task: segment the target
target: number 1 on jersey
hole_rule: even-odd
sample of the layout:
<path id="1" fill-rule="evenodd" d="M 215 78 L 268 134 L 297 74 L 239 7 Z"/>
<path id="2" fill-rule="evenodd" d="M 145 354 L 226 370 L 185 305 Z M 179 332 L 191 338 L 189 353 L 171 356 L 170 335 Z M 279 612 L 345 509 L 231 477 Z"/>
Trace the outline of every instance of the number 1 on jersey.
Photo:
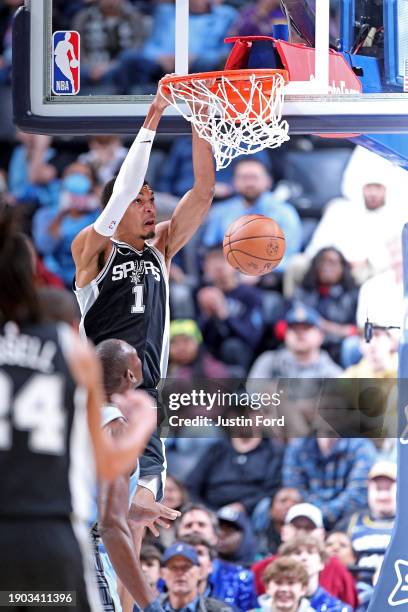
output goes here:
<path id="1" fill-rule="evenodd" d="M 135 303 L 131 308 L 131 313 L 133 314 L 137 314 L 144 313 L 145 309 L 145 307 L 143 303 L 143 285 L 137 285 L 137 284 L 133 286 L 132 291 L 135 295 Z"/>

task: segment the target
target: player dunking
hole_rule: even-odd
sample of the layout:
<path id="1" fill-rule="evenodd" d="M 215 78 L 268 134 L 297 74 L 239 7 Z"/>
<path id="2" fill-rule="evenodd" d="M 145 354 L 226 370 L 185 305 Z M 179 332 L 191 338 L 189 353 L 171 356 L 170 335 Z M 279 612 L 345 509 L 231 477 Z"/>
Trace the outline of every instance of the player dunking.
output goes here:
<path id="1" fill-rule="evenodd" d="M 1 400 L 0 453 L 1 490 L 0 497 L 0 548 L 3 562 L 0 574 L 0 591 L 75 591 L 76 597 L 75 610 L 100 610 L 89 558 L 86 549 L 88 512 L 91 508 L 94 483 L 92 447 L 99 477 L 113 479 L 133 466 L 155 426 L 154 414 L 147 394 L 134 391 L 124 398 L 120 407 L 125 411 L 132 405 L 133 422 L 129 422 L 125 437 L 114 440 L 100 429 L 102 395 L 100 363 L 91 347 L 81 341 L 66 324 L 44 321 L 34 282 L 35 262 L 27 238 L 16 230 L 11 209 L 1 207 L 0 212 L 0 396 Z M 42 610 L 41 600 L 34 599 L 31 609 Z"/>
<path id="2" fill-rule="evenodd" d="M 156 211 L 153 191 L 144 179 L 156 130 L 163 112 L 168 104 L 161 95 L 159 90 L 149 110 L 143 126 L 132 145 L 117 177 L 106 184 L 102 197 L 103 212 L 94 224 L 81 231 L 71 245 L 76 268 L 75 290 L 82 314 L 81 328 L 96 344 L 108 338 L 121 338 L 135 347 L 143 365 L 143 387 L 156 397 L 157 384 L 166 374 L 168 355 L 168 330 L 169 322 L 168 299 L 168 273 L 172 257 L 189 241 L 205 217 L 212 201 L 215 178 L 211 146 L 193 131 L 193 152 L 194 186 L 179 202 L 170 220 L 156 225 Z M 145 505 L 162 496 L 165 467 L 163 447 L 159 438 L 154 436 L 140 461 L 141 477 L 136 497 Z"/>

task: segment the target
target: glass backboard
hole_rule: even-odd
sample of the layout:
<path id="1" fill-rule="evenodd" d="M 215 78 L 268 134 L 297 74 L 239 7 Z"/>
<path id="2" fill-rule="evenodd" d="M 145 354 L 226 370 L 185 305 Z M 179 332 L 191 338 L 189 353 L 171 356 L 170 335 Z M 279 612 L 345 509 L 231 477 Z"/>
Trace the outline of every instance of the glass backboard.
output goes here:
<path id="1" fill-rule="evenodd" d="M 253 42 L 247 62 L 248 67 L 282 66 L 289 71 L 290 81 L 285 94 L 284 116 L 288 120 L 291 134 L 368 134 L 373 133 L 400 134 L 408 131 L 408 0 L 288 0 L 263 3 L 268 9 L 260 18 L 256 1 L 228 0 L 213 2 L 205 0 L 186 0 L 128 3 L 129 13 L 119 18 L 114 14 L 121 3 L 114 0 L 98 0 L 84 4 L 80 12 L 75 12 L 75 3 L 66 3 L 55 0 L 30 0 L 16 15 L 13 34 L 14 90 L 14 114 L 16 124 L 24 130 L 58 134 L 133 133 L 143 119 L 160 75 L 173 70 L 179 73 L 222 68 L 233 46 L 222 41 L 227 36 L 269 35 L 282 42 Z M 191 132 L 189 124 L 173 110 L 168 109 L 160 127 L 161 133 L 180 134 Z M 106 14 L 105 27 L 101 26 L 100 11 Z M 64 68 L 63 57 L 69 57 L 68 68 Z"/>

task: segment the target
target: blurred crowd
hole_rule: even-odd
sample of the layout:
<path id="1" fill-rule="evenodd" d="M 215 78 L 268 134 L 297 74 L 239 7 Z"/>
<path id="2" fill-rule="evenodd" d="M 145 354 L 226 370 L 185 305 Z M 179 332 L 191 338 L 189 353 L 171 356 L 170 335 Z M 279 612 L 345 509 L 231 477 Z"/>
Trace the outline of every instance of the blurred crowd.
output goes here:
<path id="1" fill-rule="evenodd" d="M 402 194 L 407 193 L 407 174 L 378 156 L 344 141 L 320 141 L 314 137 L 294 138 L 280 149 L 240 158 L 217 175 L 216 194 L 210 214 L 195 238 L 174 260 L 170 274 L 171 310 L 169 377 L 187 381 L 196 379 L 355 378 L 397 378 L 397 334 L 388 329 L 375 329 L 370 344 L 363 339 L 365 319 L 379 326 L 399 326 L 403 310 L 401 232 L 408 215 Z M 140 554 L 152 587 L 165 594 L 166 610 L 180 609 L 180 573 L 184 574 L 194 601 L 199 595 L 203 609 L 278 610 L 281 600 L 299 601 L 299 610 L 366 610 L 390 538 L 396 511 L 396 456 L 392 441 L 360 438 L 311 437 L 288 440 L 255 438 L 167 439 L 169 471 L 164 503 L 183 512 L 175 527 L 162 532 L 159 539 L 147 539 Z M 17 133 L 12 141 L 3 142 L 0 163 L 0 197 L 18 210 L 22 226 L 36 251 L 38 286 L 72 287 L 74 272 L 70 244 L 79 231 L 97 218 L 103 184 L 117 173 L 131 143 L 109 135 L 76 140 Z M 53 0 L 54 29 L 77 29 L 81 35 L 81 76 L 84 87 L 98 83 L 118 93 L 148 91 L 162 74 L 174 70 L 174 2 L 126 0 Z M 193 72 L 221 67 L 229 50 L 222 41 L 227 34 L 268 34 L 284 19 L 277 1 L 190 0 L 190 65 Z M 223 256 L 222 239 L 229 224 L 241 215 L 256 213 L 275 218 L 286 236 L 286 254 L 279 267 L 264 277 L 245 277 L 229 266 Z M 193 182 L 191 138 L 180 137 L 171 142 L 158 138 L 147 178 L 155 192 L 159 220 L 166 219 Z M 0 85 L 9 84 L 11 65 L 11 15 L 21 1 L 5 0 L 0 11 Z"/>
<path id="2" fill-rule="evenodd" d="M 112 93 L 145 93 L 156 86 L 158 79 L 166 73 L 174 72 L 175 62 L 175 5 L 174 0 L 73 0 L 69 2 L 62 0 L 52 0 L 53 30 L 77 30 L 81 37 L 81 89 L 100 87 Z M 245 0 L 190 0 L 189 37 L 190 41 L 189 54 L 190 73 L 220 69 L 224 63 L 230 48 L 223 43 L 226 35 L 271 34 L 274 25 L 285 23 L 279 0 L 260 0 L 256 3 Z M 0 84 L 9 81 L 11 69 L 11 18 L 15 9 L 23 4 L 23 0 L 5 0 L 0 11 Z"/>

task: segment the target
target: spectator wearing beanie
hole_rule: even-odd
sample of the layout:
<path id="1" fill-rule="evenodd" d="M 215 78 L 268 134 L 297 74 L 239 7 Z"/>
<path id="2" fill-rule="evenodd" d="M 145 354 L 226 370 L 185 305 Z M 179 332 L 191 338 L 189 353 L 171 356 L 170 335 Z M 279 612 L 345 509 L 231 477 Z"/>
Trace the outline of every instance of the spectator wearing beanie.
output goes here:
<path id="1" fill-rule="evenodd" d="M 183 380 L 190 380 L 194 378 L 221 378 L 228 379 L 231 375 L 231 371 L 225 364 L 218 360 L 209 353 L 204 346 L 201 333 L 195 321 L 188 319 L 178 319 L 171 322 L 170 327 L 170 341 L 169 376 Z"/>

